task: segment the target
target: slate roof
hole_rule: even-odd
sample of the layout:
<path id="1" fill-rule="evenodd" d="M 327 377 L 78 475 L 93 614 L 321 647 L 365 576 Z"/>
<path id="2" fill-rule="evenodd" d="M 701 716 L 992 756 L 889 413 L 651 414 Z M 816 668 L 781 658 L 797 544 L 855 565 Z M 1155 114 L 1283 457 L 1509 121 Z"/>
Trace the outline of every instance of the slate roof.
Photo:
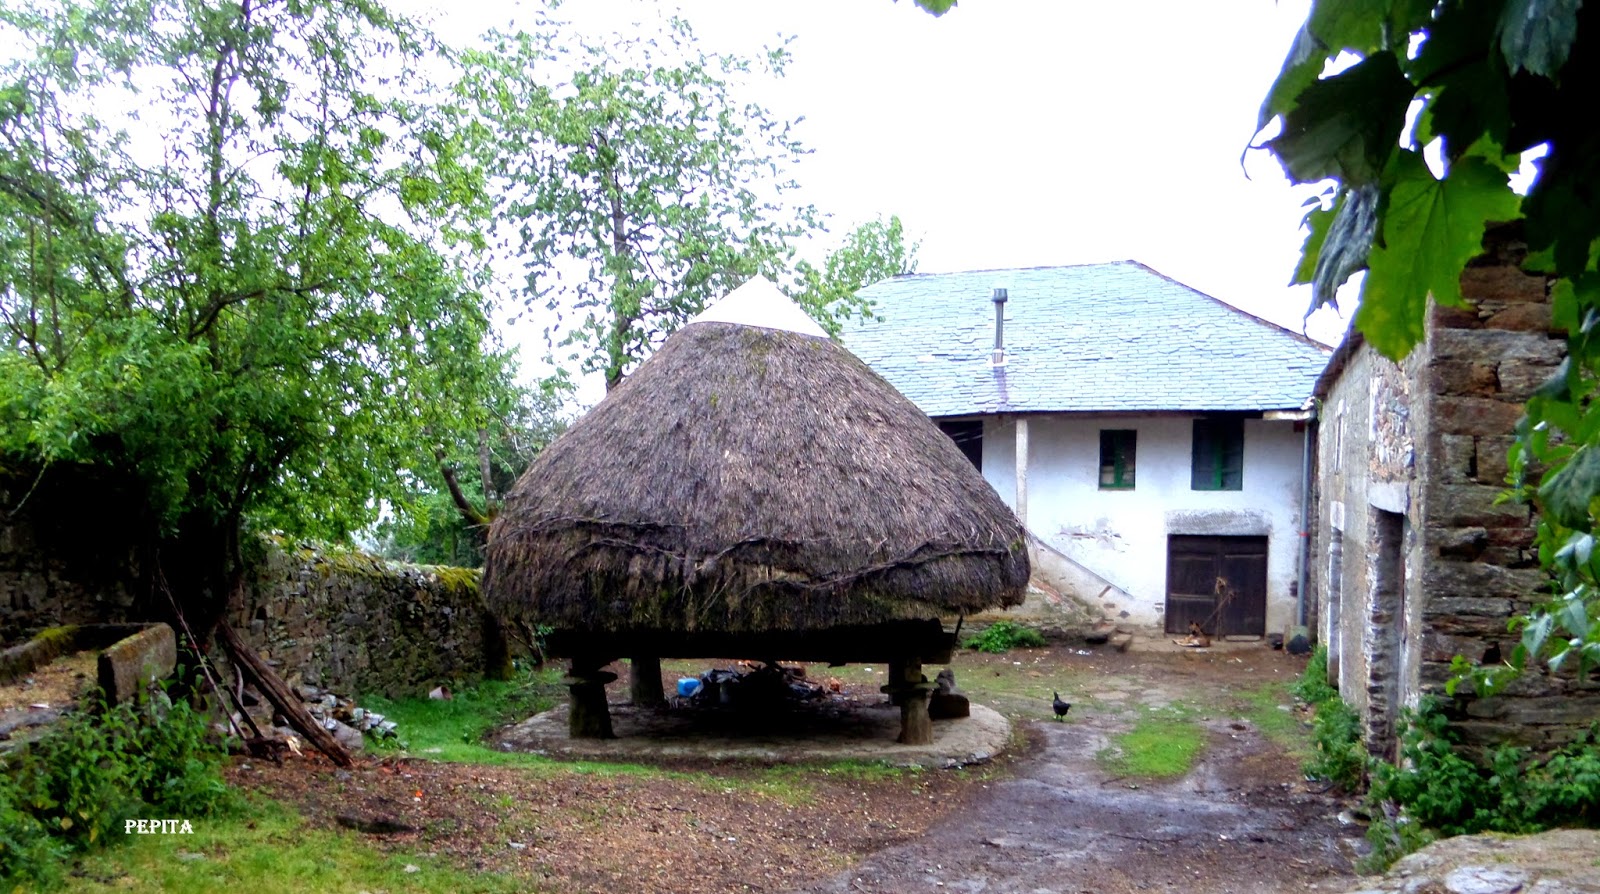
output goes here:
<path id="1" fill-rule="evenodd" d="M 841 337 L 845 345 L 932 417 L 1005 412 L 1248 411 L 1301 409 L 1328 360 L 1328 349 L 1303 336 L 1246 313 L 1132 261 L 1088 265 L 897 276 L 862 290 L 885 320 L 848 327 Z M 991 367 L 994 332 L 993 288 L 1001 279 L 1009 280 L 1004 329 L 1007 364 Z"/>

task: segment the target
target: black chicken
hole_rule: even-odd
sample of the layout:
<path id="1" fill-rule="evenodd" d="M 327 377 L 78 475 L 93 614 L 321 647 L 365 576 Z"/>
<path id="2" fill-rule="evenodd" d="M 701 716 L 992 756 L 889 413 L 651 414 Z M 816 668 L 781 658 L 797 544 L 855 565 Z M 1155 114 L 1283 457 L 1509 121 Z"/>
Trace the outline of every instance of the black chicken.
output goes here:
<path id="1" fill-rule="evenodd" d="M 1072 706 L 1071 704 L 1061 699 L 1059 692 L 1053 692 L 1053 699 L 1052 706 L 1057 720 L 1061 722 Z"/>

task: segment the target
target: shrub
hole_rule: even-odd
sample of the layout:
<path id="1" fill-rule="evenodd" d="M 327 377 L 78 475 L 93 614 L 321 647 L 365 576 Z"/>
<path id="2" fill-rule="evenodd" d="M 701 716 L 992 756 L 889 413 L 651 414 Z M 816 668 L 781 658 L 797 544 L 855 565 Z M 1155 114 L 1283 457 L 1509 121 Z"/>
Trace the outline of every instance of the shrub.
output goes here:
<path id="1" fill-rule="evenodd" d="M 980 634 L 970 638 L 963 644 L 966 648 L 992 654 L 1003 654 L 1013 648 L 1040 647 L 1047 645 L 1043 635 L 1036 630 L 1008 621 L 1002 621 L 991 625 Z"/>
<path id="2" fill-rule="evenodd" d="M 1324 780 L 1345 791 L 1358 791 L 1365 781 L 1370 760 L 1361 742 L 1358 717 L 1327 681 L 1327 649 L 1320 644 L 1313 653 L 1303 674 L 1291 687 L 1293 694 L 1313 711 L 1313 753 L 1303 768 L 1308 777 Z"/>
<path id="3" fill-rule="evenodd" d="M 138 704 L 124 704 L 98 712 L 80 712 L 66 717 L 58 727 L 24 751 L 7 758 L 0 779 L 0 878 L 50 883 L 59 873 L 59 864 L 67 854 L 101 844 L 129 818 L 199 818 L 231 812 L 241 801 L 223 781 L 220 770 L 227 751 L 210 729 L 206 716 L 186 703 L 171 703 L 162 692 Z"/>
<path id="4" fill-rule="evenodd" d="M 1427 701 L 1415 712 L 1407 712 L 1401 722 L 1401 766 L 1375 765 L 1370 796 L 1377 818 L 1367 833 L 1374 846 L 1374 864 L 1382 866 L 1437 837 L 1492 832 L 1519 834 L 1541 831 L 1563 825 L 1600 825 L 1600 748 L 1591 741 L 1570 746 L 1541 761 L 1531 759 L 1525 750 L 1503 745 L 1490 754 L 1487 766 L 1472 762 L 1457 750 L 1447 717 L 1435 702 Z"/>

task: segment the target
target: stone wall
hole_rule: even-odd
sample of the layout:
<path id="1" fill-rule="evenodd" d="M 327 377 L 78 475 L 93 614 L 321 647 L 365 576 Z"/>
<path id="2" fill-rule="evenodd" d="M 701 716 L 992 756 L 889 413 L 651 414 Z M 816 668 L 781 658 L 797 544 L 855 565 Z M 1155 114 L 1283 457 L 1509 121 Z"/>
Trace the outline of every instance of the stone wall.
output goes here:
<path id="1" fill-rule="evenodd" d="M 242 603 L 231 612 L 229 622 L 293 683 L 303 682 L 347 694 L 421 694 L 440 683 L 476 677 L 485 672 L 498 634 L 481 605 L 478 570 L 393 563 L 357 552 L 275 544 L 258 566 Z"/>
<path id="2" fill-rule="evenodd" d="M 1426 523 L 1421 535 L 1425 562 L 1420 583 L 1420 692 L 1443 696 L 1453 655 L 1491 662 L 1508 654 L 1517 641 L 1506 622 L 1550 598 L 1549 576 L 1539 567 L 1534 541 L 1536 521 L 1529 506 L 1495 501 L 1506 490 L 1507 456 L 1525 400 L 1555 372 L 1565 354 L 1565 337 L 1552 327 L 1547 278 L 1519 269 L 1527 251 L 1515 230 L 1502 230 L 1486 239 L 1486 253 L 1463 273 L 1462 289 L 1472 308 L 1434 308 L 1430 316 L 1422 383 L 1429 393 L 1430 417 L 1419 466 Z M 1469 744 L 1489 745 L 1506 742 L 1546 749 L 1577 739 L 1600 715 L 1600 686 L 1548 674 L 1537 666 L 1502 695 L 1487 699 L 1458 699 L 1449 704 L 1458 729 Z"/>
<path id="3" fill-rule="evenodd" d="M 61 467 L 44 477 L 0 465 L 0 646 L 22 640 L 29 633 L 48 626 L 124 621 L 138 609 L 139 547 L 129 533 L 135 526 L 136 514 L 122 490 L 90 471 Z"/>
<path id="4" fill-rule="evenodd" d="M 229 622 L 291 682 L 307 682 L 345 694 L 421 694 L 439 683 L 473 677 L 505 661 L 504 640 L 482 607 L 476 570 L 396 564 L 354 552 L 319 549 L 269 541 Z M 46 627 L 166 618 L 140 571 L 141 548 L 132 532 L 144 529 L 131 502 L 81 470 L 64 470 L 41 482 L 30 476 L 0 476 L 0 647 Z"/>
<path id="5" fill-rule="evenodd" d="M 1370 750 L 1392 755 L 1394 716 L 1426 695 L 1444 696 L 1454 655 L 1491 663 L 1508 654 L 1516 641 L 1507 621 L 1548 598 L 1550 590 L 1533 546 L 1536 522 L 1528 505 L 1496 502 L 1506 489 L 1507 455 L 1525 399 L 1556 370 L 1564 354 L 1564 339 L 1551 325 L 1546 278 L 1520 271 L 1526 251 L 1515 230 L 1500 229 L 1485 239 L 1486 253 L 1463 274 L 1462 289 L 1470 308 L 1432 308 L 1425 341 L 1400 365 L 1384 359 L 1355 337 L 1338 351 L 1316 390 L 1322 402 L 1318 457 L 1318 497 L 1313 587 L 1319 598 L 1319 634 L 1330 650 L 1330 676 L 1361 717 Z M 1535 671 L 1492 699 L 1452 698 L 1447 705 L 1464 739 L 1473 746 L 1509 742 L 1546 749 L 1575 739 L 1600 715 L 1600 687 Z"/>

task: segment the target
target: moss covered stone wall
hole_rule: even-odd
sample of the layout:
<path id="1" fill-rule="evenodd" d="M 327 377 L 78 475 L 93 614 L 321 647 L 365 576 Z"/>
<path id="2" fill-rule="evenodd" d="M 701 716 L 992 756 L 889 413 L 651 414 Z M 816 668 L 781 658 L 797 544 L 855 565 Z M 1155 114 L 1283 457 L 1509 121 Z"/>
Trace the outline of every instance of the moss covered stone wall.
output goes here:
<path id="1" fill-rule="evenodd" d="M 441 683 L 478 676 L 504 662 L 504 645 L 481 607 L 478 571 L 447 567 L 406 565 L 355 552 L 266 540 L 257 551 L 243 601 L 230 613 L 230 623 L 292 683 L 305 682 L 346 694 L 420 694 Z M 73 518 L 63 507 L 89 505 L 61 499 L 61 486 L 33 489 L 34 481 L 11 479 L 0 473 L 0 511 L 0 527 L 0 647 L 18 642 L 43 629 L 60 625 L 162 620 L 164 602 L 150 598 L 148 581 L 142 580 L 138 545 L 130 532 L 140 528 L 130 512 L 101 510 Z"/>
<path id="2" fill-rule="evenodd" d="M 441 683 L 479 676 L 486 670 L 486 619 L 479 596 L 479 572 L 467 569 L 392 563 L 363 553 L 274 543 L 259 562 L 244 601 L 231 612 L 230 621 L 292 683 L 303 682 L 345 693 L 419 694 Z"/>

